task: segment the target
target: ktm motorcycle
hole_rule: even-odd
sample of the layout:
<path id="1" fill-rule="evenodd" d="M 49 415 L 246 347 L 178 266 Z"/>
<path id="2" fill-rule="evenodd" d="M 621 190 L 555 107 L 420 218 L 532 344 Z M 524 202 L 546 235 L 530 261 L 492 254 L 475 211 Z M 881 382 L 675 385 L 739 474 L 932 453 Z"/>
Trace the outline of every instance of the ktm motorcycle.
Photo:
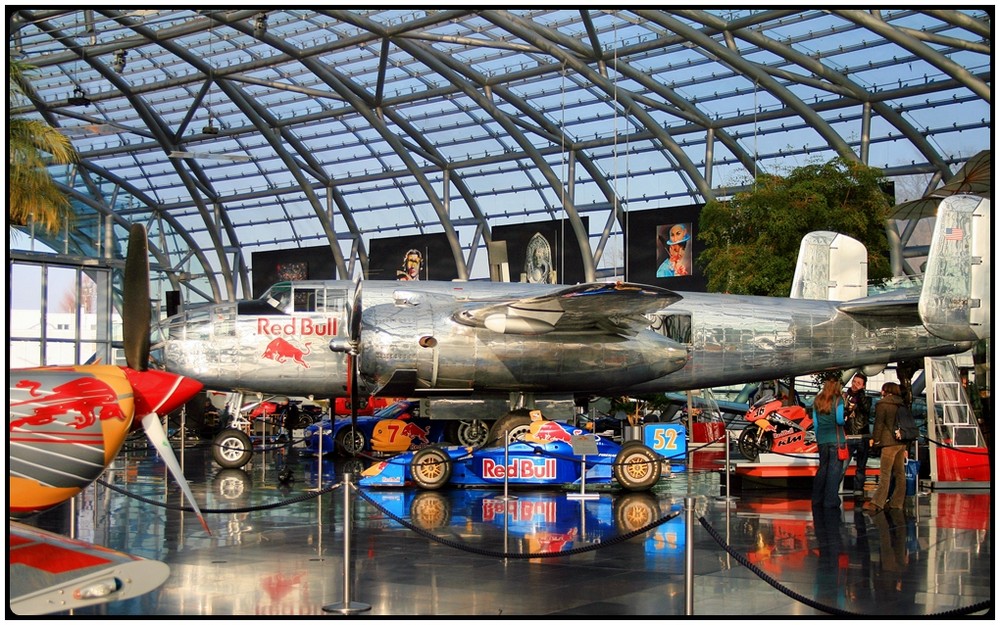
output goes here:
<path id="1" fill-rule="evenodd" d="M 737 445 L 739 452 L 748 460 L 757 461 L 760 453 L 772 452 L 783 453 L 810 453 L 818 451 L 810 412 L 798 405 L 784 406 L 781 398 L 765 396 L 750 406 L 744 417 L 748 423 L 738 438 Z"/>

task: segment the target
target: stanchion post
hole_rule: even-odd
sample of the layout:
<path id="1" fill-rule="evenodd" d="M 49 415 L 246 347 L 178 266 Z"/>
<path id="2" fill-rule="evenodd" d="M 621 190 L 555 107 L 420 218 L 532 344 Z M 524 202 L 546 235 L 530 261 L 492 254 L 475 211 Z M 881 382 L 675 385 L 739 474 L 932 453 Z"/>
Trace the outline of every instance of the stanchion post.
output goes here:
<path id="1" fill-rule="evenodd" d="M 695 498 L 689 495 L 685 500 L 685 531 L 686 535 L 685 544 L 685 614 L 689 616 L 694 615 L 694 568 L 693 564 L 694 560 L 693 554 L 694 548 L 693 528 L 694 518 L 694 506 Z"/>
<path id="2" fill-rule="evenodd" d="M 342 487 L 344 491 L 343 500 L 344 505 L 343 520 L 344 531 L 343 576 L 343 599 L 342 603 L 323 606 L 323 610 L 327 612 L 335 612 L 341 614 L 354 614 L 372 609 L 371 604 L 350 601 L 350 585 L 351 573 L 350 569 L 351 555 L 351 528 L 353 516 L 351 508 L 351 473 L 346 471 L 343 475 L 343 482 Z"/>
<path id="3" fill-rule="evenodd" d="M 517 499 L 517 497 L 508 494 L 508 480 L 509 458 L 509 429 L 504 432 L 505 441 L 504 446 L 504 494 L 499 499 L 502 501 L 508 501 Z"/>
<path id="4" fill-rule="evenodd" d="M 731 495 L 730 483 L 731 469 L 731 458 L 729 433 L 728 429 L 725 429 L 725 483 L 725 495 L 723 496 L 717 497 L 717 500 L 727 502 L 735 501 L 737 499 Z"/>
<path id="5" fill-rule="evenodd" d="M 318 423 L 318 439 L 317 464 L 318 470 L 317 487 L 314 489 L 309 489 L 317 492 L 323 490 L 322 482 L 323 474 L 323 441 L 324 431 L 322 417 Z M 331 433 L 332 431 L 332 420 L 331 422 Z"/>

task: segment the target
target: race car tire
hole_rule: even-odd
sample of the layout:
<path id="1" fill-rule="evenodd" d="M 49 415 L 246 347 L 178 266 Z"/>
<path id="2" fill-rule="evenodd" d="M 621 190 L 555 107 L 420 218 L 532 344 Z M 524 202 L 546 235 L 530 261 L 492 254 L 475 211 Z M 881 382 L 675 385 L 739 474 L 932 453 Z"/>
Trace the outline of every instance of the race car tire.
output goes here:
<path id="1" fill-rule="evenodd" d="M 615 527 L 620 534 L 631 532 L 646 526 L 659 518 L 660 512 L 656 497 L 648 492 L 625 492 L 617 495 L 614 501 L 614 511 Z"/>
<path id="2" fill-rule="evenodd" d="M 530 431 L 531 418 L 527 409 L 517 409 L 506 414 L 500 418 L 491 426 L 488 437 L 487 447 L 505 447 L 505 441 L 504 437 L 506 432 L 508 442 L 515 442 L 523 435 Z"/>
<path id="3" fill-rule="evenodd" d="M 661 473 L 661 459 L 659 455 L 647 446 L 637 441 L 632 441 L 622 447 L 616 456 L 613 467 L 613 473 L 615 478 L 624 489 L 631 491 L 641 491 L 648 490 L 659 481 Z"/>
<path id="4" fill-rule="evenodd" d="M 348 426 L 341 429 L 337 434 L 335 438 L 336 449 L 343 452 L 348 455 L 354 456 L 364 451 L 368 443 L 367 438 L 363 432 L 351 426 Z"/>
<path id="5" fill-rule="evenodd" d="M 450 481 L 452 467 L 450 458 L 446 452 L 437 447 L 427 447 L 416 452 L 411 460 L 411 475 L 415 483 L 421 488 L 428 490 L 436 490 L 441 488 Z"/>
<path id="6" fill-rule="evenodd" d="M 221 468 L 242 468 L 252 459 L 253 449 L 250 438 L 241 430 L 229 428 L 225 429 L 215 436 L 212 443 L 212 453 L 215 461 Z"/>
<path id="7" fill-rule="evenodd" d="M 450 442 L 467 447 L 471 447 L 475 448 L 482 447 L 488 441 L 491 428 L 491 422 L 480 420 L 456 420 L 448 425 L 447 432 L 447 438 Z"/>
<path id="8" fill-rule="evenodd" d="M 415 495 L 410 508 L 410 519 L 416 527 L 426 530 L 436 530 L 449 526 L 451 519 L 451 502 L 448 496 L 432 491 L 423 491 Z"/>

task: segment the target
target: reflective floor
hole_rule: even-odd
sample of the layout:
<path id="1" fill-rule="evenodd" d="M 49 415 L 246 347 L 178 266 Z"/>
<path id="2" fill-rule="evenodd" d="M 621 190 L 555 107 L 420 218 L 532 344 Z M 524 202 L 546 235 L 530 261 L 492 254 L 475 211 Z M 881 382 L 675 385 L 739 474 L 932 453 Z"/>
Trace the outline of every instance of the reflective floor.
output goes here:
<path id="1" fill-rule="evenodd" d="M 725 499 L 719 472 L 702 469 L 664 479 L 652 493 L 630 494 L 590 489 L 581 500 L 579 488 L 541 491 L 484 491 L 361 490 L 338 475 L 341 463 L 307 458 L 285 451 L 258 453 L 246 470 L 217 468 L 206 446 L 184 449 L 183 467 L 213 532 L 208 535 L 184 505 L 163 464 L 146 447 L 120 454 L 106 478 L 68 504 L 28 520 L 32 524 L 169 564 L 172 574 L 161 588 L 136 599 L 76 611 L 74 615 L 303 616 L 330 616 L 345 612 L 358 616 L 471 615 L 485 617 L 528 615 L 772 616 L 931 615 L 993 614 L 992 494 L 989 490 L 924 492 L 908 498 L 905 510 L 869 516 L 845 493 L 843 508 L 825 513 L 811 510 L 808 492 L 745 490 Z M 295 481 L 279 485 L 278 476 L 287 467 Z M 349 504 L 354 522 L 345 533 L 344 510 Z"/>

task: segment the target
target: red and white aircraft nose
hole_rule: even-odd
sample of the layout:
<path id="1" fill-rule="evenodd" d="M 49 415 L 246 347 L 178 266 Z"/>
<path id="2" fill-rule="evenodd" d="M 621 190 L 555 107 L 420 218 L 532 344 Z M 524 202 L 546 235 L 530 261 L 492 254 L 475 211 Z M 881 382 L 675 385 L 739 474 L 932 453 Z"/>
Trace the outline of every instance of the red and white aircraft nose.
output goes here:
<path id="1" fill-rule="evenodd" d="M 203 387 L 202 383 L 176 374 L 157 370 L 137 371 L 128 368 L 124 368 L 127 377 L 133 388 L 135 405 L 135 413 L 140 416 L 155 413 L 159 415 L 166 415 L 182 406 L 193 398 Z"/>

